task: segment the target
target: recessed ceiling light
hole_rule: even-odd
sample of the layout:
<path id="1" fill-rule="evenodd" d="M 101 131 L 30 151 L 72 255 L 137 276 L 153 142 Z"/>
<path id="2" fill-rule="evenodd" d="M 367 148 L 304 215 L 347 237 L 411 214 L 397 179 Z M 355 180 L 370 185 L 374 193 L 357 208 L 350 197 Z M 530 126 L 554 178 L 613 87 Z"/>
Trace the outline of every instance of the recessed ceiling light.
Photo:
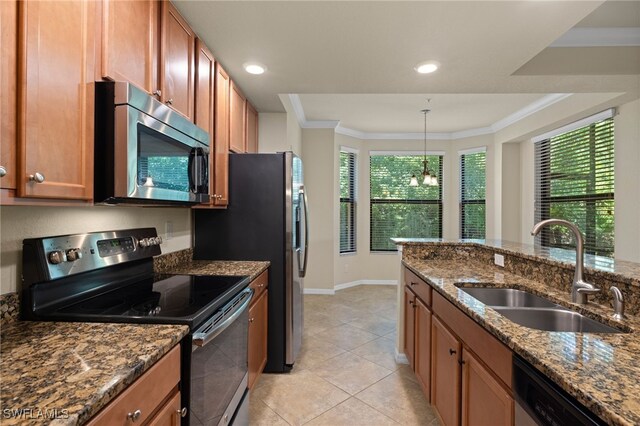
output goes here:
<path id="1" fill-rule="evenodd" d="M 258 75 L 262 74 L 266 71 L 267 67 L 259 63 L 253 62 L 248 62 L 244 64 L 243 65 L 244 69 L 249 73 L 251 74 Z"/>
<path id="2" fill-rule="evenodd" d="M 439 63 L 435 61 L 426 61 L 428 62 L 423 62 L 415 66 L 414 68 L 418 73 L 422 74 L 426 74 L 435 72 L 439 67 Z"/>

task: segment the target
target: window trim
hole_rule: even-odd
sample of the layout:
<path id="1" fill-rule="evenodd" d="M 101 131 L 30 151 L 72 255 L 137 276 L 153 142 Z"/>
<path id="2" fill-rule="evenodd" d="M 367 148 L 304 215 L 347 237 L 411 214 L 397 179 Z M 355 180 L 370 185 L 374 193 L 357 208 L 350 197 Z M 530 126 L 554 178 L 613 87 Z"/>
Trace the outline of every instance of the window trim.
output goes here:
<path id="1" fill-rule="evenodd" d="M 371 212 L 374 204 L 411 204 L 438 205 L 439 222 L 438 231 L 438 238 L 443 238 L 443 218 L 444 192 L 443 188 L 444 184 L 443 179 L 445 163 L 445 151 L 426 151 L 427 156 L 440 156 L 440 165 L 438 173 L 438 184 L 439 198 L 434 200 L 400 199 L 377 199 L 371 198 L 371 187 L 369 190 L 369 216 L 371 219 Z M 424 157 L 425 151 L 369 151 L 369 179 L 371 179 L 371 157 L 378 156 L 409 156 Z M 370 219 L 369 224 L 369 254 L 395 254 L 399 251 L 396 249 L 375 249 L 372 247 L 373 241 L 373 227 Z"/>
<path id="2" fill-rule="evenodd" d="M 341 207 L 343 203 L 347 203 L 351 212 L 350 219 L 350 229 L 352 229 L 353 238 L 351 242 L 352 246 L 345 250 L 342 249 L 342 244 L 340 232 L 342 221 L 342 215 L 339 213 L 339 223 L 338 250 L 340 255 L 350 255 L 357 254 L 357 197 L 358 193 L 357 188 L 357 167 L 359 150 L 341 145 L 339 153 L 339 159 L 342 152 L 353 156 L 353 168 L 349 172 L 349 179 L 353 184 L 350 188 L 350 192 L 349 197 L 341 197 L 340 190 L 340 175 L 338 189 L 339 206 Z M 339 207 L 339 212 L 342 211 Z"/>

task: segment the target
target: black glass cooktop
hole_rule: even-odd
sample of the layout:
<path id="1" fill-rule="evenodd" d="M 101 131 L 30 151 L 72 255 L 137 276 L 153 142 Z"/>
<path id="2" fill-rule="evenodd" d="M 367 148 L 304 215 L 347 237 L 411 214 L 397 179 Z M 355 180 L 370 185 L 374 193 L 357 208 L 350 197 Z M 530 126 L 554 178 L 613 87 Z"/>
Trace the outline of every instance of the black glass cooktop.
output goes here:
<path id="1" fill-rule="evenodd" d="M 249 284 L 249 277 L 224 276 L 161 275 L 157 275 L 128 286 L 106 292 L 56 310 L 52 315 L 59 318 L 85 319 L 91 321 L 157 323 L 183 323 L 195 327 L 213 314 L 219 307 Z"/>

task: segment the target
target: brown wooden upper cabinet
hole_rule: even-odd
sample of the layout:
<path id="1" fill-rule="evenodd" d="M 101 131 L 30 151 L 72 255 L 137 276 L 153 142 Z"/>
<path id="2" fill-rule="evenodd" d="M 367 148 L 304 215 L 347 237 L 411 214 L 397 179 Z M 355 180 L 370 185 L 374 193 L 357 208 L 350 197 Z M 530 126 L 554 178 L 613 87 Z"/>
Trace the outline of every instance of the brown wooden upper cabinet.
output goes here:
<path id="1" fill-rule="evenodd" d="M 215 61 L 213 56 L 205 44 L 200 39 L 196 39 L 196 46 L 195 89 L 195 100 L 194 123 L 201 128 L 209 133 L 210 137 L 211 150 L 213 151 L 214 106 L 215 82 Z"/>
<path id="2" fill-rule="evenodd" d="M 18 95 L 19 99 L 17 156 L 18 160 L 17 193 L 19 197 L 33 197 L 63 199 L 91 199 L 93 191 L 93 82 L 96 74 L 95 61 L 97 50 L 97 35 L 95 31 L 99 11 L 97 2 L 75 0 L 62 2 L 19 2 L 19 56 Z"/>
<path id="3" fill-rule="evenodd" d="M 215 71 L 215 85 L 214 138 L 211 175 L 213 179 L 210 189 L 212 196 L 212 205 L 219 207 L 224 207 L 228 205 L 228 174 L 230 123 L 230 95 L 231 81 L 229 76 L 223 68 L 216 62 Z"/>
<path id="4" fill-rule="evenodd" d="M 195 67 L 195 34 L 188 24 L 169 1 L 136 1 L 104 0 L 102 8 L 102 78 L 120 81 L 127 81 L 152 94 L 159 100 L 193 121 L 194 117 Z"/>
<path id="5" fill-rule="evenodd" d="M 17 116 L 17 63 L 18 41 L 18 6 L 17 1 L 0 1 L 0 52 L 2 59 L 0 63 L 0 115 L 0 123 L 0 188 L 14 190 L 16 189 L 16 180 Z"/>
<path id="6" fill-rule="evenodd" d="M 230 150 L 237 153 L 242 153 L 246 152 L 246 126 L 245 122 L 246 114 L 246 99 L 236 84 L 231 80 L 230 95 Z"/>
<path id="7" fill-rule="evenodd" d="M 246 104 L 246 152 L 251 153 L 258 153 L 258 114 L 256 110 L 251 103 L 247 101 Z"/>
<path id="8" fill-rule="evenodd" d="M 119 81 L 127 81 L 152 94 L 156 94 L 159 100 L 160 88 L 158 81 L 159 23 L 159 11 L 160 3 L 156 0 L 130 1 L 112 0 L 103 0 L 102 7 L 102 77 L 108 79 Z"/>
<path id="9" fill-rule="evenodd" d="M 171 3 L 165 0 L 162 4 L 161 37 L 162 46 L 161 50 L 160 71 L 161 101 L 182 114 L 193 122 L 194 98 L 194 60 L 195 34 L 188 24 Z"/>

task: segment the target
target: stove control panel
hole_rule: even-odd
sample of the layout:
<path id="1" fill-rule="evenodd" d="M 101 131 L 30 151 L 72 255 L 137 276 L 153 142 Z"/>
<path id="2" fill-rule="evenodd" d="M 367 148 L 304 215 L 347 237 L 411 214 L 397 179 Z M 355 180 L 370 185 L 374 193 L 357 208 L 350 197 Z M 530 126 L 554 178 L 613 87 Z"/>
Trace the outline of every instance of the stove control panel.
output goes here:
<path id="1" fill-rule="evenodd" d="M 43 272 L 47 280 L 52 280 L 113 265 L 130 261 L 148 258 L 161 254 L 160 245 L 163 239 L 158 236 L 155 228 L 141 228 L 136 229 L 50 237 L 24 240 L 23 244 L 25 256 L 34 258 L 33 260 Z M 35 262 L 35 257 L 42 259 Z"/>

